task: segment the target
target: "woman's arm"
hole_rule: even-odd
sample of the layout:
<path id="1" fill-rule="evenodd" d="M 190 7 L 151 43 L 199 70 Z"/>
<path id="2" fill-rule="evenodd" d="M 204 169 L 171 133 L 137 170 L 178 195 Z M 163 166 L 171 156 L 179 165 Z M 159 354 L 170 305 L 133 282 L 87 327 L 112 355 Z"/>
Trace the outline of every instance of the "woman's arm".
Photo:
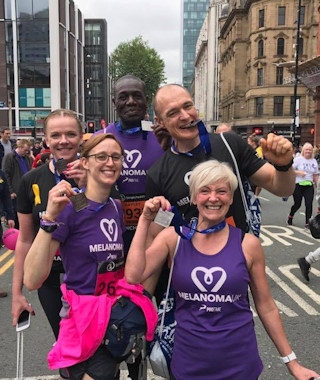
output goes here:
<path id="1" fill-rule="evenodd" d="M 125 266 L 125 274 L 126 280 L 130 283 L 140 283 L 145 280 L 154 273 L 162 266 L 171 250 L 172 242 L 176 236 L 173 229 L 169 228 L 160 232 L 155 238 L 147 250 L 148 231 L 151 224 L 160 208 L 164 209 L 169 209 L 170 205 L 165 199 L 164 197 L 155 197 L 146 201 L 144 207 L 142 215 L 140 217 L 134 237 L 131 243 Z"/>
<path id="2" fill-rule="evenodd" d="M 287 339 L 279 312 L 270 291 L 265 271 L 265 259 L 263 250 L 260 241 L 254 236 L 250 234 L 246 234 L 242 245 L 245 255 L 250 276 L 250 287 L 258 315 L 267 333 L 275 345 L 281 357 L 285 357 L 293 351 Z M 287 365 L 289 372 L 297 379 L 307 379 L 318 376 L 315 372 L 301 366 L 296 360 L 292 360 Z"/>
<path id="3" fill-rule="evenodd" d="M 36 237 L 33 242 L 33 243 L 26 256 L 24 264 L 24 272 L 23 281 L 25 286 L 30 290 L 34 290 L 39 288 L 43 283 L 49 275 L 52 265 L 53 260 L 56 252 L 59 248 L 60 244 L 58 241 L 52 239 L 52 234 L 45 231 L 40 228 Z"/>
<path id="4" fill-rule="evenodd" d="M 13 269 L 12 288 L 12 308 L 11 312 L 13 320 L 12 321 L 13 326 L 16 326 L 19 316 L 23 310 L 27 310 L 32 313 L 34 313 L 33 309 L 24 296 L 22 291 L 23 285 L 24 262 L 28 251 L 32 244 L 33 239 L 34 235 L 34 229 L 33 225 L 32 214 L 24 214 L 18 213 L 18 216 L 20 228 L 15 251 L 15 257 Z"/>
<path id="5" fill-rule="evenodd" d="M 24 269 L 24 283 L 27 288 L 31 290 L 38 289 L 49 275 L 51 268 L 53 259 L 56 252 L 60 245 L 58 241 L 52 239 L 52 233 L 47 232 L 40 228 L 36 237 L 34 240 L 25 260 Z M 54 222 L 57 217 L 60 213 L 70 201 L 70 197 L 76 194 L 69 183 L 63 180 L 49 191 L 48 201 L 45 215 L 42 217 L 54 224 L 59 224 Z"/>

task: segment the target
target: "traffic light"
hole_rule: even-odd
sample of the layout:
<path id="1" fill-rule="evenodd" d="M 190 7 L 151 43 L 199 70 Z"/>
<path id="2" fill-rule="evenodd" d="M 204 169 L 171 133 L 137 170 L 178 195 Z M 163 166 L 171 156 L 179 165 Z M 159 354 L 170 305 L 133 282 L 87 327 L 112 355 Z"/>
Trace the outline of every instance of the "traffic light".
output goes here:
<path id="1" fill-rule="evenodd" d="M 254 134 L 257 135 L 262 135 L 263 133 L 262 129 L 260 128 L 254 128 L 253 131 Z"/>
<path id="2" fill-rule="evenodd" d="M 90 133 L 94 133 L 95 131 L 95 121 L 89 120 L 91 121 L 87 121 L 87 132 Z"/>

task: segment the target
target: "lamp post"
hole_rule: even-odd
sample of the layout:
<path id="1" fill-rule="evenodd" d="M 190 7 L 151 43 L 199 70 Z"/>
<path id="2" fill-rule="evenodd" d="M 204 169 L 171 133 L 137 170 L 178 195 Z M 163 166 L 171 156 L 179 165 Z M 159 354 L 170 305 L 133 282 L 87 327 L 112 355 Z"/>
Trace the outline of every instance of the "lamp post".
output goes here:
<path id="1" fill-rule="evenodd" d="M 296 43 L 295 46 L 295 78 L 294 82 L 293 109 L 293 122 L 291 126 L 291 134 L 292 142 L 294 143 L 296 139 L 297 128 L 299 128 L 299 113 L 300 109 L 299 100 L 297 93 L 298 87 L 298 76 L 299 60 L 300 38 L 300 29 L 301 21 L 300 17 L 301 7 L 301 0 L 298 0 L 297 19 Z"/>

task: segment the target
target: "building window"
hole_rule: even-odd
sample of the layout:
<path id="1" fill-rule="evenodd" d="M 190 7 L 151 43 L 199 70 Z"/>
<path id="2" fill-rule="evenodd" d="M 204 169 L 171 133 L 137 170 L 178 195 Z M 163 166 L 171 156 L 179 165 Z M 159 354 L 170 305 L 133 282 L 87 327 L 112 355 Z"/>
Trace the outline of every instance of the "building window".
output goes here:
<path id="1" fill-rule="evenodd" d="M 263 68 L 258 68 L 257 71 L 257 86 L 262 86 L 263 84 Z"/>
<path id="2" fill-rule="evenodd" d="M 262 57 L 264 54 L 264 43 L 262 39 L 258 41 L 258 57 Z"/>
<path id="3" fill-rule="evenodd" d="M 286 7 L 282 6 L 281 5 L 278 9 L 278 25 L 285 25 L 285 19 L 286 11 Z"/>
<path id="4" fill-rule="evenodd" d="M 255 99 L 255 104 L 256 112 L 256 116 L 258 117 L 263 115 L 263 99 L 262 97 L 258 97 L 256 98 Z"/>
<path id="5" fill-rule="evenodd" d="M 260 9 L 262 10 L 259 10 L 259 28 L 265 27 L 264 26 L 264 18 L 265 14 L 264 9 Z"/>
<path id="6" fill-rule="evenodd" d="M 276 84 L 278 85 L 282 85 L 283 83 L 283 67 L 277 67 L 276 70 Z"/>
<path id="7" fill-rule="evenodd" d="M 303 38 L 299 38 L 299 47 L 298 54 L 300 58 L 303 54 L 304 48 L 304 40 Z"/>
<path id="8" fill-rule="evenodd" d="M 277 43 L 277 55 L 284 55 L 284 38 L 278 38 Z"/>
<path id="9" fill-rule="evenodd" d="M 300 25 L 304 25 L 305 21 L 305 6 L 301 6 L 300 9 Z"/>
<path id="10" fill-rule="evenodd" d="M 283 107 L 284 97 L 282 96 L 275 96 L 274 99 L 274 116 L 283 116 Z"/>

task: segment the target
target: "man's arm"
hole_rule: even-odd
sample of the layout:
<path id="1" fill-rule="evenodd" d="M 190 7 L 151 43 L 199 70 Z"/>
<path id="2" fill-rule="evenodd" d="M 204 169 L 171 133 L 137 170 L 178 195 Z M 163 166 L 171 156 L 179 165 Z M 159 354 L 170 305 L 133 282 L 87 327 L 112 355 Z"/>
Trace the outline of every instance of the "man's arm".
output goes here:
<path id="1" fill-rule="evenodd" d="M 256 185 L 264 188 L 277 196 L 286 197 L 292 195 L 295 187 L 295 173 L 292 167 L 293 153 L 292 143 L 288 140 L 281 136 L 278 136 L 271 133 L 267 135 L 267 139 L 261 139 L 260 143 L 262 148 L 264 157 L 274 165 L 267 163 L 255 172 L 249 179 Z"/>
<path id="2" fill-rule="evenodd" d="M 12 184 L 12 163 L 11 154 L 7 154 L 9 155 L 4 156 L 2 163 L 2 168 L 5 173 L 8 183 L 10 194 L 13 194 L 14 192 Z"/>

